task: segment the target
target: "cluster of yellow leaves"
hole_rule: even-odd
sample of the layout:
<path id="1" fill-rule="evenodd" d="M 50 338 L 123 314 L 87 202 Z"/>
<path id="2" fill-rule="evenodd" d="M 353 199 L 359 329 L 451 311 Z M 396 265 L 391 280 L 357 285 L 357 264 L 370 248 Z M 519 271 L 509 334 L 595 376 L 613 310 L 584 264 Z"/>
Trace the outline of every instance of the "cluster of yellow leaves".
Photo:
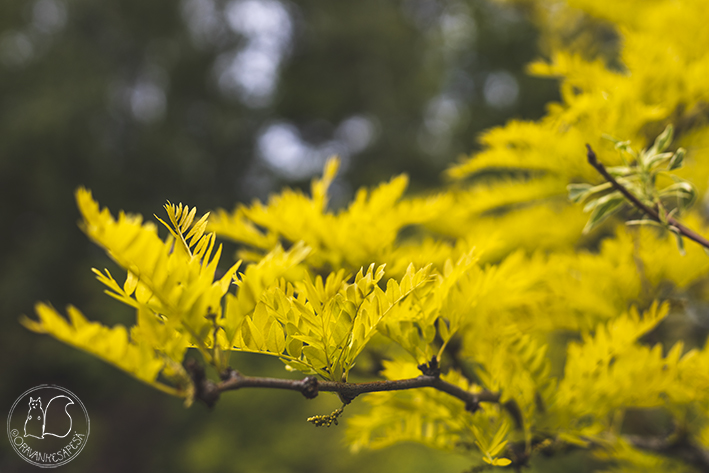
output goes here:
<path id="1" fill-rule="evenodd" d="M 621 406 L 654 407 L 663 403 L 659 396 L 672 381 L 671 377 L 676 375 L 676 370 L 670 368 L 675 366 L 682 351 L 682 344 L 677 344 L 663 360 L 662 346 L 658 344 L 651 348 L 635 344 L 639 338 L 657 325 L 667 314 L 668 306 L 664 305 L 660 308 L 655 304 L 640 318 L 638 310 L 633 308 L 626 314 L 598 327 L 593 335 L 585 332 L 580 343 L 570 343 L 565 373 L 555 397 L 561 409 L 577 419 L 591 413 L 594 418 L 601 419 Z M 659 386 L 649 380 L 649 376 L 664 378 L 665 386 Z M 639 380 L 643 391 L 631 389 Z"/>
<path id="2" fill-rule="evenodd" d="M 100 271 L 94 268 L 98 280 L 107 287 L 107 294 L 136 309 L 136 324 L 128 331 L 122 326 L 108 328 L 96 323 L 88 323 L 76 309 L 70 308 L 71 326 L 50 306 L 40 304 L 37 308 L 40 322 L 25 321 L 26 327 L 39 332 L 47 333 L 105 359 L 144 381 L 189 399 L 193 393 L 191 383 L 181 364 L 187 346 L 198 346 L 209 359 L 215 358 L 215 351 L 207 349 L 209 335 L 213 330 L 213 320 L 221 316 L 221 300 L 228 289 L 240 263 L 233 264 L 220 279 L 215 281 L 215 273 L 221 254 L 221 245 L 214 251 L 214 234 L 204 234 L 206 217 L 192 225 L 195 211 L 183 206 L 165 205 L 174 228 L 165 242 L 159 238 L 155 224 L 142 222 L 142 217 L 121 212 L 116 220 L 106 208 L 101 209 L 88 190 L 81 188 L 76 193 L 77 203 L 83 218 L 82 227 L 89 238 L 106 250 L 109 255 L 127 273 L 124 284 L 119 284 L 108 270 Z M 173 383 L 172 387 L 157 379 L 160 372 Z"/>
<path id="3" fill-rule="evenodd" d="M 346 283 L 344 269 L 332 274 L 324 281 L 319 275 L 313 281 L 308 275 L 293 284 L 281 282 L 265 292 L 251 314 L 243 317 L 232 342 L 234 349 L 267 354 L 279 357 L 290 368 L 309 374 L 316 374 L 333 381 L 347 381 L 348 374 L 356 358 L 376 332 L 378 324 L 390 314 L 404 307 L 401 302 L 408 298 L 413 299 L 431 283 L 428 267 L 416 271 L 411 265 L 401 280 L 389 279 L 384 290 L 378 284 L 384 275 L 384 267 L 375 268 L 373 263 L 366 272 L 360 271 L 351 283 Z"/>
<path id="4" fill-rule="evenodd" d="M 354 451 L 364 448 L 382 448 L 398 442 L 409 441 L 418 442 L 433 448 L 453 450 L 462 446 L 469 448 L 475 446 L 480 450 L 480 459 L 497 466 L 505 466 L 511 463 L 509 459 L 497 457 L 504 452 L 507 444 L 507 435 L 511 427 L 511 420 L 503 414 L 500 406 L 494 406 L 472 413 L 465 410 L 462 403 L 441 392 L 428 388 L 394 393 L 395 392 L 372 393 L 366 399 L 372 410 L 366 415 L 353 416 L 349 421 L 348 440 Z M 415 363 L 396 361 L 385 361 L 382 373 L 385 378 L 393 380 L 415 377 L 419 373 Z M 442 376 L 444 380 L 463 389 L 478 392 L 481 387 L 473 385 L 456 371 L 451 371 Z"/>
<path id="5" fill-rule="evenodd" d="M 399 274 L 406 270 L 410 261 L 392 262 L 389 256 L 394 251 L 399 232 L 405 227 L 432 220 L 444 211 L 449 200 L 444 195 L 425 198 L 401 199 L 409 180 L 404 176 L 398 176 L 372 190 L 360 189 L 349 207 L 336 214 L 327 209 L 328 200 L 326 191 L 336 174 L 339 164 L 338 159 L 330 159 L 326 165 L 323 178 L 314 180 L 311 187 L 312 197 L 308 197 L 298 191 L 286 190 L 270 198 L 267 204 L 256 201 L 250 206 L 238 205 L 232 213 L 219 209 L 210 222 L 210 229 L 219 235 L 251 247 L 254 251 L 241 253 L 245 259 L 260 259 L 262 252 L 267 251 L 282 239 L 292 243 L 302 241 L 313 250 L 306 261 L 311 267 L 328 270 L 343 268 L 353 272 L 374 262 L 388 262 L 396 267 Z"/>
<path id="6" fill-rule="evenodd" d="M 150 344 L 139 344 L 129 339 L 127 329 L 119 325 L 112 328 L 104 326 L 96 322 L 89 322 L 77 308 L 73 307 L 68 307 L 69 322 L 49 305 L 40 303 L 36 307 L 39 322 L 24 318 L 22 323 L 29 329 L 39 333 L 47 333 L 64 342 L 86 351 L 132 374 L 137 378 L 166 392 L 177 393 L 171 388 L 155 380 L 165 363 L 155 352 Z M 181 348 L 186 348 L 183 342 Z"/>

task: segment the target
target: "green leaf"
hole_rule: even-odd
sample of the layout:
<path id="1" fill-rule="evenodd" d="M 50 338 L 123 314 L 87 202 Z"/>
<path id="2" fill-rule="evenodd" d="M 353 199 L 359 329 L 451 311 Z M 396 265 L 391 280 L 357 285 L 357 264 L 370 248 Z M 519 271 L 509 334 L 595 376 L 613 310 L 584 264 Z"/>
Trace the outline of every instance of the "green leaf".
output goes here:
<path id="1" fill-rule="evenodd" d="M 651 149 L 654 150 L 654 153 L 662 153 L 668 148 L 671 143 L 673 139 L 673 127 L 670 123 L 665 129 L 656 139 Z"/>
<path id="2" fill-rule="evenodd" d="M 507 443 L 506 437 L 510 427 L 510 422 L 502 422 L 499 429 L 495 434 L 489 446 L 488 453 L 493 457 L 500 453 Z"/>
<path id="3" fill-rule="evenodd" d="M 275 322 L 271 324 L 266 342 L 266 346 L 270 352 L 282 354 L 286 347 L 285 338 L 282 328 L 279 323 Z"/>
<path id="4" fill-rule="evenodd" d="M 419 324 L 425 343 L 428 344 L 432 343 L 435 338 L 436 332 L 435 326 L 431 324 Z"/>
<path id="5" fill-rule="evenodd" d="M 303 354 L 306 358 L 313 366 L 317 368 L 321 368 L 327 366 L 327 360 L 325 352 L 321 349 L 312 345 L 303 346 L 302 350 Z"/>
<path id="6" fill-rule="evenodd" d="M 286 342 L 287 353 L 291 356 L 295 358 L 299 358 L 301 356 L 303 344 L 301 341 L 289 336 Z"/>
<path id="7" fill-rule="evenodd" d="M 643 219 L 637 220 L 630 220 L 626 222 L 626 225 L 640 226 L 641 225 L 653 226 L 659 228 L 665 229 L 666 227 L 660 223 L 654 220 L 647 218 Z"/>
<path id="8" fill-rule="evenodd" d="M 682 179 L 675 176 L 672 176 L 676 183 L 664 188 L 660 193 L 660 196 L 667 197 L 673 197 L 677 199 L 677 205 L 681 211 L 692 205 L 696 199 L 696 190 L 692 184 Z"/>
<path id="9" fill-rule="evenodd" d="M 472 430 L 477 444 L 480 450 L 485 454 L 488 450 L 489 443 L 488 442 L 484 435 L 478 427 L 472 424 Z"/>
<path id="10" fill-rule="evenodd" d="M 584 235 L 589 232 L 614 213 L 618 211 L 624 203 L 625 199 L 620 192 L 616 191 L 600 198 L 593 202 L 592 211 L 588 221 L 583 231 Z"/>
<path id="11" fill-rule="evenodd" d="M 263 349 L 264 341 L 263 336 L 250 317 L 246 317 L 242 325 L 242 330 L 241 332 L 244 343 L 249 349 L 255 350 L 259 350 L 259 351 Z"/>
<path id="12" fill-rule="evenodd" d="M 580 203 L 589 195 L 592 188 L 591 184 L 581 183 L 573 183 L 566 186 L 569 194 L 568 199 L 575 203 Z"/>
<path id="13" fill-rule="evenodd" d="M 683 166 L 683 162 L 686 152 L 685 148 L 678 148 L 676 152 L 673 155 L 669 163 L 668 169 L 671 170 L 679 169 Z"/>
<path id="14" fill-rule="evenodd" d="M 616 145 L 621 141 L 611 135 L 603 133 L 601 137 L 606 140 L 610 141 Z"/>
<path id="15" fill-rule="evenodd" d="M 674 153 L 659 153 L 646 157 L 645 163 L 647 168 L 651 170 L 654 170 L 665 162 L 670 161 Z"/>
<path id="16" fill-rule="evenodd" d="M 668 225 L 668 214 L 665 209 L 662 203 L 663 202 L 657 202 L 657 211 L 660 222 L 664 225 Z"/>
<path id="17" fill-rule="evenodd" d="M 612 167 L 607 167 L 606 169 L 608 173 L 615 177 L 627 176 L 634 173 L 635 171 L 634 169 L 628 166 L 616 166 Z"/>
<path id="18" fill-rule="evenodd" d="M 438 321 L 438 325 L 439 331 L 441 338 L 444 342 L 446 342 L 450 339 L 451 335 L 448 325 L 444 319 L 439 317 Z"/>
<path id="19" fill-rule="evenodd" d="M 622 153 L 626 153 L 630 155 L 637 160 L 637 154 L 634 149 L 630 146 L 630 140 L 621 141 L 616 139 L 611 136 L 607 135 L 603 135 L 603 138 L 609 140 L 615 144 L 615 149 L 619 150 L 621 153 L 621 157 L 626 164 L 628 163 L 623 156 Z"/>
<path id="20" fill-rule="evenodd" d="M 289 371 L 299 371 L 305 374 L 316 374 L 316 371 L 314 371 L 314 368 L 306 363 L 300 361 L 281 358 L 281 359 L 286 365 L 286 369 Z"/>
<path id="21" fill-rule="evenodd" d="M 686 253 L 684 246 L 683 238 L 678 228 L 674 226 L 669 226 L 670 231 L 672 232 L 676 239 L 678 249 L 681 255 L 685 257 Z"/>

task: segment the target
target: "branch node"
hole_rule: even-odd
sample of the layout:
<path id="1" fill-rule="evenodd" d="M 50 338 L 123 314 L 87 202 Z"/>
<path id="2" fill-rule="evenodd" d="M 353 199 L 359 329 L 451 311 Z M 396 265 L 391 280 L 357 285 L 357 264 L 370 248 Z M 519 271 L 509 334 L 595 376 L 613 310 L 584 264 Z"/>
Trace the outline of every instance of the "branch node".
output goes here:
<path id="1" fill-rule="evenodd" d="M 465 410 L 471 413 L 475 413 L 481 408 L 480 405 L 479 401 L 475 400 L 469 400 L 465 402 Z"/>
<path id="2" fill-rule="evenodd" d="M 194 398 L 203 401 L 209 408 L 213 407 L 220 397 L 220 391 L 217 385 L 206 377 L 204 367 L 192 359 L 185 362 L 185 367 L 193 383 L 195 391 Z"/>
<path id="3" fill-rule="evenodd" d="M 222 381 L 226 381 L 230 379 L 235 378 L 239 376 L 239 373 L 230 367 L 227 367 L 225 370 L 220 373 L 220 378 Z"/>
<path id="4" fill-rule="evenodd" d="M 308 376 L 301 381 L 302 387 L 301 392 L 305 398 L 309 399 L 316 398 L 319 392 L 318 385 L 318 381 L 316 377 L 312 376 Z"/>
<path id="5" fill-rule="evenodd" d="M 426 376 L 436 377 L 436 378 L 440 377 L 440 368 L 435 354 L 427 364 L 422 364 L 418 365 L 418 369 Z"/>
<path id="6" fill-rule="evenodd" d="M 357 396 L 357 394 L 354 394 L 342 392 L 338 392 L 338 396 L 341 401 L 342 401 L 344 405 L 347 405 L 351 403 Z"/>

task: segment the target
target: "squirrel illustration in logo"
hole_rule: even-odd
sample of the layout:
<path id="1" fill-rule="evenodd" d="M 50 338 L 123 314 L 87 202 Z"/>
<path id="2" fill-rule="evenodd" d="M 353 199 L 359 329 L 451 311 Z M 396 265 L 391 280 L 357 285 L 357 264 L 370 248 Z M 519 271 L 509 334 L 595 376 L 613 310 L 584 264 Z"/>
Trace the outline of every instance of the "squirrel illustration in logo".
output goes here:
<path id="1" fill-rule="evenodd" d="M 71 430 L 73 420 L 67 410 L 68 406 L 74 404 L 74 401 L 67 396 L 63 395 L 59 395 L 52 398 L 43 410 L 40 397 L 34 399 L 30 396 L 28 415 L 24 424 L 25 437 L 31 436 L 36 438 L 43 439 L 45 435 L 49 435 L 61 438 L 66 437 Z M 51 418 L 51 426 L 46 422 Z"/>

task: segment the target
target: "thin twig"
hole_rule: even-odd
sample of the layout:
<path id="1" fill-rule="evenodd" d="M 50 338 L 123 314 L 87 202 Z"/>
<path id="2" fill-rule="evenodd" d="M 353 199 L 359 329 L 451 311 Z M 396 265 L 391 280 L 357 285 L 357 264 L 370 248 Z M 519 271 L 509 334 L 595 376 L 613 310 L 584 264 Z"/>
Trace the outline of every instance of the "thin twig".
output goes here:
<path id="1" fill-rule="evenodd" d="M 625 187 L 616 180 L 597 159 L 596 155 L 590 145 L 586 144 L 588 161 L 602 176 L 632 204 L 641 211 L 659 223 L 667 223 L 675 227 L 680 234 L 692 240 L 706 248 L 709 249 L 709 241 L 689 228 L 688 228 L 666 213 L 663 220 L 657 210 L 647 206 L 641 201 Z"/>

